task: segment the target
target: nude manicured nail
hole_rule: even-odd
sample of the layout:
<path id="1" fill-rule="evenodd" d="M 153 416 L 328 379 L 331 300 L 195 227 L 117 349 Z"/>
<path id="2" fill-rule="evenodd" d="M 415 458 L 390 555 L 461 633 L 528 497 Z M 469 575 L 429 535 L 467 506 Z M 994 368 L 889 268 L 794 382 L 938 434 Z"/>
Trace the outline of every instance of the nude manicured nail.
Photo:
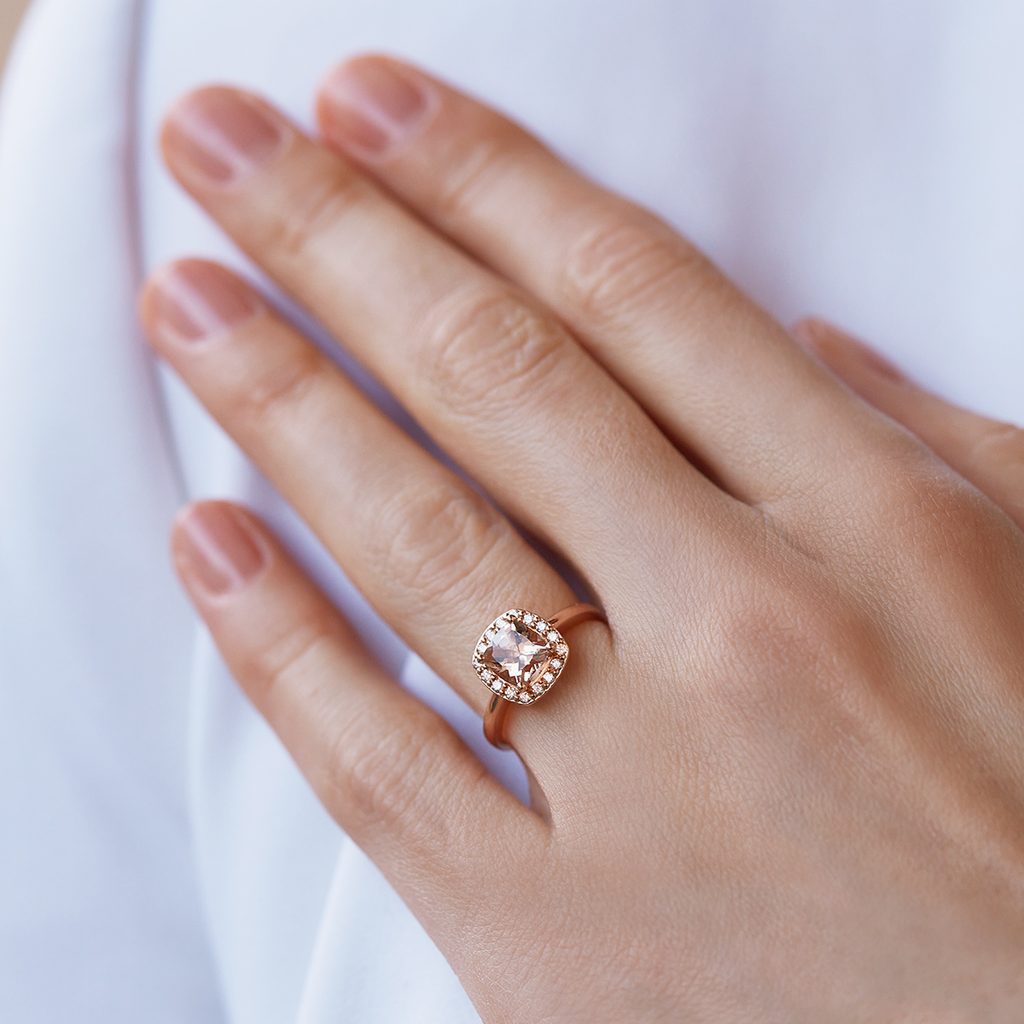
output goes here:
<path id="1" fill-rule="evenodd" d="M 412 137 L 423 127 L 436 104 L 436 91 L 411 71 L 376 58 L 350 61 L 332 73 L 323 86 L 320 106 L 321 118 L 326 135 L 340 144 L 371 156 L 384 155 Z"/>
<path id="2" fill-rule="evenodd" d="M 212 87 L 188 95 L 173 108 L 165 122 L 162 136 L 165 155 L 173 169 L 190 177 L 205 179 L 208 183 L 221 186 L 241 179 L 266 162 L 279 150 L 291 131 L 286 123 L 251 97 L 230 88 Z"/>
<path id="3" fill-rule="evenodd" d="M 222 596 L 239 590 L 259 574 L 265 563 L 264 553 L 251 534 L 251 530 L 237 510 L 225 503 L 204 503 L 187 507 L 177 520 L 172 542 L 174 555 L 180 573 L 190 589 L 198 589 L 211 596 Z"/>
<path id="4" fill-rule="evenodd" d="M 201 261 L 190 261 L 172 265 L 159 273 L 149 282 L 143 299 L 142 315 L 148 331 L 157 340 L 193 342 L 224 331 L 255 315 L 265 307 L 252 288 L 218 265 Z"/>

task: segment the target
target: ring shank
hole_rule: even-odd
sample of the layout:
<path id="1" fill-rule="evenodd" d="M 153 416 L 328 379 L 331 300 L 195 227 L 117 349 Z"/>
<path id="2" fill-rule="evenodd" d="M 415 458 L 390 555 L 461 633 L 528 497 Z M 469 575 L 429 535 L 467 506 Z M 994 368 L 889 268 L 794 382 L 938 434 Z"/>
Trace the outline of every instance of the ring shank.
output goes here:
<path id="1" fill-rule="evenodd" d="M 498 748 L 509 749 L 509 745 L 505 739 L 506 720 L 512 703 L 498 694 L 492 694 L 483 721 L 483 729 L 485 736 L 490 743 Z M 606 621 L 604 613 L 594 605 L 586 603 L 580 603 L 569 606 L 546 620 L 563 634 L 574 626 L 586 621 Z"/>

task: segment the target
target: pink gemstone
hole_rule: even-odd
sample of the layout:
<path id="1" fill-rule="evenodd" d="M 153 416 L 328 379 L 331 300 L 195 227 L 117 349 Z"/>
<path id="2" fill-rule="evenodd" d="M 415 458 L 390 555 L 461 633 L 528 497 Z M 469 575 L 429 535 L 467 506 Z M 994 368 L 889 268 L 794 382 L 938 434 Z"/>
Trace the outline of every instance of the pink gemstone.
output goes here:
<path id="1" fill-rule="evenodd" d="M 530 640 L 528 636 L 518 630 L 517 624 L 508 623 L 499 628 L 491 641 L 490 648 L 485 654 L 509 677 L 515 679 L 527 677 L 531 674 L 528 670 L 536 663 L 544 662 L 547 656 L 547 648 Z"/>
<path id="2" fill-rule="evenodd" d="M 557 680 L 566 664 L 568 649 L 564 641 L 547 640 L 547 632 L 552 628 L 539 616 L 522 609 L 500 615 L 487 627 L 476 648 L 473 660 L 474 667 L 484 684 L 505 699 L 516 703 L 528 703 L 545 693 Z"/>

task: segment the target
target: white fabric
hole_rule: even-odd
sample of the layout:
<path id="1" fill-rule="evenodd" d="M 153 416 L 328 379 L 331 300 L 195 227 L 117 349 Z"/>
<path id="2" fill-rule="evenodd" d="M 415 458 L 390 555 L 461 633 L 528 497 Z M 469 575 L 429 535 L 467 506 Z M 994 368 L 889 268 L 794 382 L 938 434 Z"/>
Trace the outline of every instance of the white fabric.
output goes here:
<path id="1" fill-rule="evenodd" d="M 478 721 L 365 607 L 302 526 L 175 381 L 154 366 L 135 329 L 133 294 L 143 273 L 170 256 L 195 253 L 241 262 L 223 238 L 171 184 L 152 148 L 160 113 L 180 90 L 210 79 L 255 85 L 307 123 L 312 89 L 334 59 L 369 48 L 408 55 L 521 117 L 586 170 L 670 216 L 781 319 L 821 311 L 876 341 L 920 378 L 945 393 L 1003 418 L 1022 419 L 1024 150 L 1016 114 L 1024 76 L 1016 45 L 1024 29 L 1024 8 L 1009 2 L 777 0 L 507 0 L 377 0 L 372 4 L 317 0 L 41 0 L 22 39 L 5 85 L 0 130 L 0 1021 L 60 1021 L 418 1022 L 452 1024 L 477 1019 L 448 966 L 372 866 L 324 815 L 274 738 L 239 695 L 173 584 L 165 553 L 169 518 L 187 496 L 241 497 L 268 517 L 406 684 L 447 714 L 513 788 L 523 785 L 517 765 L 482 749 Z"/>

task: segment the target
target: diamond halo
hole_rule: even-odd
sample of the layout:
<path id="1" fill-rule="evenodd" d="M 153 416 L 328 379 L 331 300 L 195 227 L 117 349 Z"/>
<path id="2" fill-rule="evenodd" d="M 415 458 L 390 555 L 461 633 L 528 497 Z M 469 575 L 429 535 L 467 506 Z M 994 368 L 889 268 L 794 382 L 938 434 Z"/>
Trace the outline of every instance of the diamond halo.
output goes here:
<path id="1" fill-rule="evenodd" d="M 499 616 L 485 629 L 474 650 L 473 666 L 479 677 L 488 689 L 510 703 L 529 704 L 539 699 L 553 686 L 565 668 L 569 651 L 562 635 L 541 616 L 522 609 L 510 609 Z"/>

